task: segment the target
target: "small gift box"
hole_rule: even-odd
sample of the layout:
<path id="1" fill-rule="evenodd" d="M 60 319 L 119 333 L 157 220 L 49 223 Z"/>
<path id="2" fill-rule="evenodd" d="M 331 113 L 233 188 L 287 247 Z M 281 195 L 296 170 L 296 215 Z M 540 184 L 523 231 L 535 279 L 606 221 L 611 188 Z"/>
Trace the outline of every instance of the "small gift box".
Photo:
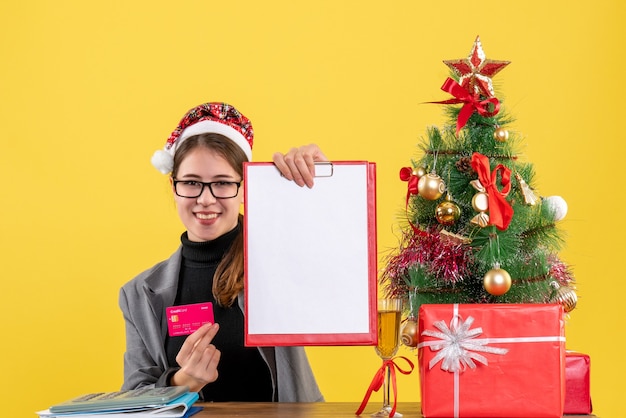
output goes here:
<path id="1" fill-rule="evenodd" d="M 564 414 L 591 414 L 592 410 L 592 404 L 590 394 L 590 359 L 589 355 L 573 351 L 566 351 L 565 372 L 565 395 Z"/>
<path id="2" fill-rule="evenodd" d="M 530 417 L 557 418 L 562 417 L 565 392 L 565 346 L 563 308 L 557 304 L 425 304 L 420 307 L 418 319 L 419 326 L 418 359 L 420 376 L 422 414 L 427 418 L 444 417 L 505 417 L 509 418 Z"/>

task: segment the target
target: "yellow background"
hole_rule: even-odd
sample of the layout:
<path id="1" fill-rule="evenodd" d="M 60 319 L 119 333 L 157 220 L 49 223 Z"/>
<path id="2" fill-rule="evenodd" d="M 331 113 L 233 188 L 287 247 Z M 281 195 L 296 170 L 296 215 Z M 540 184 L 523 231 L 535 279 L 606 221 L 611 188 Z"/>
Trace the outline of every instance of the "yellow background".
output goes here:
<path id="1" fill-rule="evenodd" d="M 2 416 L 26 418 L 56 402 L 88 391 L 116 390 L 122 382 L 123 322 L 116 303 L 120 285 L 175 251 L 182 231 L 166 181 L 148 162 L 152 152 L 160 147 L 185 111 L 203 101 L 222 100 L 233 104 L 254 121 L 256 161 L 268 161 L 274 151 L 316 141 L 331 159 L 363 159 L 378 163 L 378 247 L 381 256 L 397 245 L 397 219 L 403 208 L 406 185 L 398 179 L 398 170 L 419 153 L 416 146 L 428 126 L 443 123 L 443 107 L 422 102 L 449 98 L 439 89 L 449 71 L 441 60 L 467 57 L 475 37 L 479 34 L 488 58 L 513 61 L 493 79 L 506 108 L 518 120 L 511 128 L 526 136 L 522 157 L 535 164 L 538 191 L 544 196 L 563 195 L 570 210 L 562 225 L 569 235 L 562 257 L 572 265 L 578 282 L 579 304 L 567 323 L 567 347 L 592 355 L 592 395 L 596 413 L 605 418 L 624 417 L 624 303 L 626 297 L 621 258 L 624 245 L 624 137 L 625 6 L 621 0 L 569 1 L 359 1 L 319 0 L 312 2 L 247 0 L 238 2 L 186 1 L 4 1 L 0 7 L 0 181 L 1 187 L 0 232 Z M 379 363 L 372 347 L 330 347 L 307 349 L 321 387 L 328 401 L 360 401 Z M 419 401 L 418 373 L 398 377 L 400 401 Z M 380 394 L 374 395 L 370 409 L 380 402 Z M 415 353 L 404 348 L 402 354 L 414 357 Z"/>

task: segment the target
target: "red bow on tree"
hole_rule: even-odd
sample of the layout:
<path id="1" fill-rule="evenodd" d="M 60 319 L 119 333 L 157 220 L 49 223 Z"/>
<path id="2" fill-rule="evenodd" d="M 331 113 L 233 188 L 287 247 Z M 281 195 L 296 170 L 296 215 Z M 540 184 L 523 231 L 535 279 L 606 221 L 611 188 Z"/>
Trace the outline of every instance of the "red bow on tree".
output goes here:
<path id="1" fill-rule="evenodd" d="M 420 177 L 415 174 L 413 169 L 409 167 L 402 167 L 399 174 L 401 180 L 408 182 L 407 187 L 406 205 L 408 206 L 410 195 L 418 195 L 418 183 Z"/>
<path id="2" fill-rule="evenodd" d="M 456 134 L 458 135 L 460 129 L 464 127 L 472 114 L 475 111 L 484 117 L 488 117 L 495 116 L 499 111 L 500 104 L 497 98 L 491 97 L 481 101 L 479 94 L 472 94 L 453 79 L 448 77 L 440 89 L 451 94 L 456 98 L 430 103 L 445 104 L 453 104 L 464 103 L 459 113 L 457 120 Z M 488 104 L 493 104 L 493 110 L 488 110 Z"/>
<path id="3" fill-rule="evenodd" d="M 513 215 L 513 209 L 509 203 L 505 198 L 511 190 L 511 173 L 510 169 L 499 163 L 494 170 L 490 171 L 489 159 L 485 155 L 475 152 L 472 156 L 471 163 L 472 167 L 478 174 L 480 183 L 486 190 L 488 196 L 489 218 L 489 223 L 496 226 L 499 230 L 506 230 L 512 219 Z M 500 173 L 500 184 L 503 188 L 498 191 L 497 182 L 498 173 Z"/>

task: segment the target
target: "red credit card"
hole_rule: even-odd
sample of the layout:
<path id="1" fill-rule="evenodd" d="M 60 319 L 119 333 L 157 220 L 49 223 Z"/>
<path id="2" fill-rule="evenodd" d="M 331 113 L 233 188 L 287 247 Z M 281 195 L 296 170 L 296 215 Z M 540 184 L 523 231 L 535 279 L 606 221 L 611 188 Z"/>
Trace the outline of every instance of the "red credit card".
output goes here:
<path id="1" fill-rule="evenodd" d="M 204 324 L 214 322 L 213 306 L 210 301 L 205 303 L 201 303 L 168 307 L 166 308 L 166 312 L 168 327 L 169 336 L 177 336 L 188 335 L 194 332 Z"/>

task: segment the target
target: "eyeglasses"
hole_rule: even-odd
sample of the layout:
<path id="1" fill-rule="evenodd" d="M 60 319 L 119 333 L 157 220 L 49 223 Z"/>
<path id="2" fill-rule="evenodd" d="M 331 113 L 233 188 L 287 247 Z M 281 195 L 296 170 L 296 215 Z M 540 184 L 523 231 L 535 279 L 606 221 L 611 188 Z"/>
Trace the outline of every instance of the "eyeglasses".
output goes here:
<path id="1" fill-rule="evenodd" d="M 202 195 L 205 187 L 208 187 L 213 197 L 223 199 L 233 198 L 237 196 L 241 183 L 241 182 L 224 181 L 208 182 L 203 182 L 192 180 L 177 180 L 173 179 L 173 183 L 175 192 L 178 196 L 188 198 L 196 198 Z"/>

